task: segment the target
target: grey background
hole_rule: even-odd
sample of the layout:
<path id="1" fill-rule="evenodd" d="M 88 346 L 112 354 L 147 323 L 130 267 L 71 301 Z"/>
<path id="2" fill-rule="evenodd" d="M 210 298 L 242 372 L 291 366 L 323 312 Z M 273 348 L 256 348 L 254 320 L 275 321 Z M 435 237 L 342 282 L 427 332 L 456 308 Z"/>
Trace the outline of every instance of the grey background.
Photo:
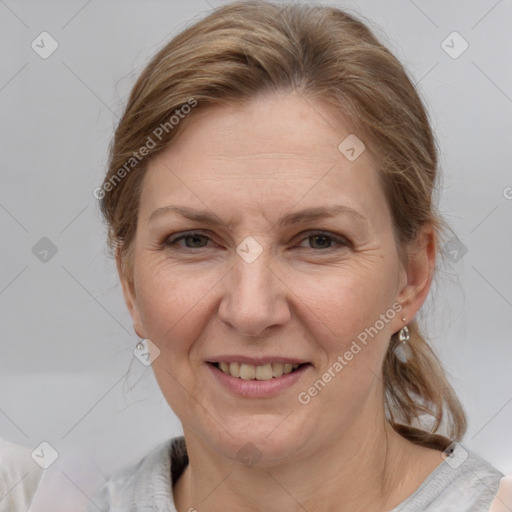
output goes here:
<path id="1" fill-rule="evenodd" d="M 181 432 L 180 424 L 168 407 L 155 382 L 152 371 L 131 356 L 138 340 L 122 298 L 114 263 L 106 256 L 105 233 L 93 191 L 101 182 L 106 166 L 108 145 L 132 84 L 150 57 L 176 33 L 223 2 L 211 0 L 167 1 L 0 1 L 1 66 L 0 73 L 0 228 L 1 232 L 0 273 L 1 354 L 0 359 L 0 437 L 32 448 L 47 440 L 63 459 L 77 453 L 98 479 L 145 454 L 155 444 Z M 433 0 L 346 1 L 330 2 L 367 18 L 378 35 L 407 67 L 425 98 L 441 148 L 441 166 L 444 178 L 439 207 L 461 240 L 447 252 L 446 263 L 425 309 L 431 341 L 445 365 L 451 381 L 468 411 L 469 429 L 463 443 L 504 472 L 512 475 L 512 267 L 512 141 L 512 46 L 511 42 L 512 4 L 511 0 L 459 1 Z M 51 56 L 43 60 L 30 45 L 42 31 L 47 31 L 60 45 Z M 455 30 L 470 44 L 467 50 L 455 60 L 440 45 Z M 90 491 L 76 466 L 68 471 L 62 485 L 79 496 Z M 58 251 L 42 262 L 36 255 L 42 237 L 47 237 Z"/>

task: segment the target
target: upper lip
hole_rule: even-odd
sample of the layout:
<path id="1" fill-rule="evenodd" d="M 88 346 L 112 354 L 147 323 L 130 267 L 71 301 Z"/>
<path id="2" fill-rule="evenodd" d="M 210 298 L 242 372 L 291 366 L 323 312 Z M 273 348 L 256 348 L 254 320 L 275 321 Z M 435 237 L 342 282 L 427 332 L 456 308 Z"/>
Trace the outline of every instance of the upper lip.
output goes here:
<path id="1" fill-rule="evenodd" d="M 302 364 L 309 363 L 309 361 L 297 358 L 282 356 L 251 357 L 240 355 L 220 355 L 209 359 L 208 362 L 215 363 L 223 362 L 230 363 L 234 362 L 242 364 L 248 364 L 258 366 L 275 363 Z"/>

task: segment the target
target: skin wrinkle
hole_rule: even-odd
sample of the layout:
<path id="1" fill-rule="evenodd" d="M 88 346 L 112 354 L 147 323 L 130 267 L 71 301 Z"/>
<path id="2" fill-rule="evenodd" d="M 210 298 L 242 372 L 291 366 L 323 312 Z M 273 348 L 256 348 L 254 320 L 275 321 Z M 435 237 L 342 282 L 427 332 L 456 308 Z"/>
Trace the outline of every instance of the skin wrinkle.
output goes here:
<path id="1" fill-rule="evenodd" d="M 292 213 L 288 213 L 276 222 L 271 221 L 264 212 L 264 206 L 258 204 L 255 212 L 262 209 L 262 215 L 266 221 L 269 232 L 278 232 L 281 227 L 285 227 L 289 230 L 293 228 L 303 226 L 310 222 L 322 222 L 327 225 L 332 224 L 337 216 L 341 225 L 341 214 L 355 220 L 357 227 L 353 226 L 348 222 L 345 226 L 345 237 L 349 236 L 352 240 L 347 239 L 347 243 L 356 241 L 358 248 L 353 250 L 361 250 L 369 234 L 367 220 L 356 210 L 350 209 L 345 206 L 337 205 L 328 208 L 324 215 L 325 208 L 307 209 Z M 174 214 L 177 223 L 182 222 L 184 218 L 195 223 L 211 224 L 227 232 L 225 236 L 229 238 L 229 232 L 240 224 L 234 217 L 226 221 L 209 211 L 202 212 L 179 205 L 172 205 L 158 208 L 149 215 L 148 224 L 148 230 L 154 232 L 156 236 L 168 220 L 170 214 Z M 254 233 L 263 237 L 268 234 L 263 231 L 259 233 Z"/>
<path id="2" fill-rule="evenodd" d="M 430 284 L 428 247 L 418 248 L 409 274 L 401 267 L 393 235 L 390 211 L 368 151 L 350 163 L 336 148 L 350 130 L 333 117 L 328 125 L 294 94 L 255 100 L 243 109 L 220 107 L 190 122 L 182 137 L 149 163 L 141 193 L 139 223 L 136 234 L 133 284 L 122 278 L 123 292 L 138 335 L 152 340 L 162 352 L 152 365 L 162 393 L 183 424 L 190 462 L 174 489 L 177 510 L 183 512 L 193 506 L 202 512 L 230 509 L 251 510 L 302 510 L 347 512 L 389 510 L 410 495 L 442 460 L 438 451 L 417 446 L 400 436 L 385 422 L 381 366 L 391 335 L 402 327 L 401 315 L 411 319 L 425 299 Z M 272 354 L 302 358 L 314 364 L 295 386 L 273 399 L 246 399 L 228 394 L 211 376 L 204 363 L 222 352 L 250 355 Z M 311 386 L 356 337 L 397 301 L 404 307 L 375 337 L 306 407 L 297 401 L 297 394 Z M 279 228 L 277 219 L 290 212 L 328 204 L 344 204 L 361 211 L 368 220 L 365 234 L 350 216 Z M 199 210 L 210 209 L 225 221 L 240 220 L 232 229 L 204 226 L 171 214 L 147 225 L 148 216 L 158 207 L 182 203 Z M 325 255 L 306 246 L 308 232 L 319 230 L 345 235 L 354 242 L 354 248 L 341 247 Z M 163 248 L 159 242 L 170 235 L 191 231 L 203 232 L 212 240 L 205 249 Z M 249 265 L 234 250 L 247 235 L 255 238 L 264 251 Z M 256 466 L 247 469 L 237 458 L 238 450 L 250 441 L 263 455 Z M 279 146 L 290 158 L 233 158 L 237 155 L 276 155 Z M 181 179 L 167 172 L 170 163 Z M 309 160 L 291 155 L 314 154 Z M 191 192 L 181 182 L 193 184 Z M 253 175 L 267 177 L 256 182 Z M 337 172 L 327 172 L 335 163 Z M 299 173 L 292 182 L 287 176 Z"/>

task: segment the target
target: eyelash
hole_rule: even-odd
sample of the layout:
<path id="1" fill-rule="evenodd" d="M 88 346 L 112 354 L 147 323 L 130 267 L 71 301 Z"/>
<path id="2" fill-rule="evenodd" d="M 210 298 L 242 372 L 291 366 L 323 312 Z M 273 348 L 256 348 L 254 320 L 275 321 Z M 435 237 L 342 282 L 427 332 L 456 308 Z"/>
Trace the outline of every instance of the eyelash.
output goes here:
<path id="1" fill-rule="evenodd" d="M 310 231 L 301 241 L 311 238 L 318 237 L 324 237 L 329 239 L 341 247 L 334 247 L 330 246 L 322 249 L 317 249 L 310 247 L 305 249 L 310 249 L 316 252 L 330 252 L 345 247 L 352 247 L 352 243 L 347 238 L 334 235 L 328 232 L 320 231 Z M 172 249 L 174 245 L 177 246 L 176 242 L 180 240 L 184 240 L 187 238 L 197 236 L 205 237 L 209 240 L 212 239 L 205 234 L 200 232 L 192 231 L 181 234 L 178 236 L 171 236 L 166 238 L 163 243 L 163 247 Z M 208 248 L 206 247 L 201 247 L 195 248 L 191 247 L 181 246 L 183 249 L 191 251 Z"/>

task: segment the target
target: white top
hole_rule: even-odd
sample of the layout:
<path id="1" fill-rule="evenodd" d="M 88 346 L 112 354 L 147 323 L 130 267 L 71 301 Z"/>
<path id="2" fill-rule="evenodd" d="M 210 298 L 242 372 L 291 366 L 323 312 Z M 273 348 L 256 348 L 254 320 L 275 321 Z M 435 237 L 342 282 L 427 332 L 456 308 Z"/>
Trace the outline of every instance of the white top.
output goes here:
<path id="1" fill-rule="evenodd" d="M 28 511 L 33 499 L 40 481 L 43 475 L 43 469 L 38 465 L 34 461 L 31 457 L 32 449 L 12 443 L 0 438 L 0 512 Z"/>
<path id="2" fill-rule="evenodd" d="M 172 485 L 179 477 L 188 463 L 184 437 L 177 437 L 158 445 L 137 463 L 114 476 L 98 491 L 85 512 L 96 512 L 100 509 L 104 512 L 176 512 L 173 498 Z M 491 503 L 496 495 L 503 474 L 477 455 L 458 443 L 454 443 L 454 450 L 424 481 L 416 491 L 390 512 L 489 512 Z"/>
<path id="3" fill-rule="evenodd" d="M 61 447 L 58 453 L 53 447 L 40 444 L 35 448 L 18 445 L 0 438 L 0 512 L 83 512 L 90 502 L 87 496 L 92 496 L 105 481 L 86 451 L 71 446 Z"/>

